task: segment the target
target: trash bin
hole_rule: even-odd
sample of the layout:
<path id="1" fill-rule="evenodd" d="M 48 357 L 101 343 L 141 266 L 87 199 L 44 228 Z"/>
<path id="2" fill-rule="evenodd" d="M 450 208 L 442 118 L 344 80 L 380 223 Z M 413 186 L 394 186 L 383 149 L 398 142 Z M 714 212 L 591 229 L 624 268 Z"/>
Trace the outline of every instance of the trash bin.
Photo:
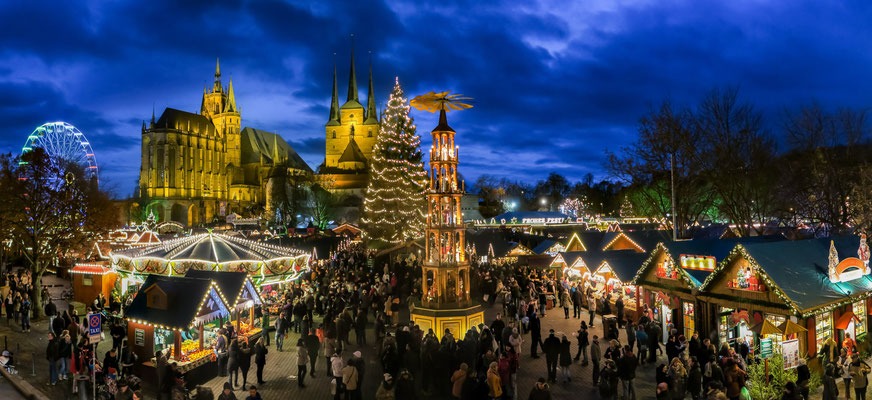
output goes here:
<path id="1" fill-rule="evenodd" d="M 609 340 L 614 339 L 618 340 L 618 323 L 617 316 L 613 314 L 608 314 L 603 317 L 603 336 Z"/>

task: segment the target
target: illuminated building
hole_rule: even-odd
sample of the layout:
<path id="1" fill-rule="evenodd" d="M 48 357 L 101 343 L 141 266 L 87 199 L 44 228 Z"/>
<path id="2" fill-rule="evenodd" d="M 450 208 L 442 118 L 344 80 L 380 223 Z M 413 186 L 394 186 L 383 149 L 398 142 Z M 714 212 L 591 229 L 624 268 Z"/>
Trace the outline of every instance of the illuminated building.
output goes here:
<path id="1" fill-rule="evenodd" d="M 328 120 L 325 126 L 325 161 L 319 168 L 319 176 L 322 181 L 328 181 L 327 189 L 361 196 L 367 185 L 369 173 L 369 163 L 379 130 L 379 124 L 373 85 L 372 70 L 370 66 L 368 91 L 365 108 L 360 102 L 355 67 L 354 54 L 352 49 L 346 102 L 340 106 L 339 102 L 336 70 L 334 67 L 332 96 Z"/>
<path id="2" fill-rule="evenodd" d="M 291 174 L 311 174 L 312 170 L 279 134 L 248 127 L 242 128 L 241 110 L 236 103 L 232 79 L 226 87 L 222 85 L 220 65 L 216 63 L 215 78 L 211 90 L 204 89 L 199 113 L 192 113 L 167 107 L 157 120 L 153 114 L 150 123 L 142 126 L 141 168 L 139 183 L 139 202 L 143 208 L 155 213 L 158 221 L 174 221 L 188 226 L 209 222 L 235 212 L 243 213 L 253 203 L 269 208 L 269 183 L 273 170 L 279 165 L 285 165 Z"/>

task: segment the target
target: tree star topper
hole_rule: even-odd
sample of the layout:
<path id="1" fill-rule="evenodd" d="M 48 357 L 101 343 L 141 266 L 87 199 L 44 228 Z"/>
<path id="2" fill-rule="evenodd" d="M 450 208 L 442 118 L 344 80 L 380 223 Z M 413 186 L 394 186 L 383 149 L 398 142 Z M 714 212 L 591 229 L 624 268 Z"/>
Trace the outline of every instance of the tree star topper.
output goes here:
<path id="1" fill-rule="evenodd" d="M 446 111 L 468 109 L 474 107 L 465 101 L 471 101 L 472 98 L 463 96 L 462 94 L 451 94 L 447 91 L 436 93 L 432 91 L 418 96 L 411 100 L 411 105 L 417 109 L 434 113 L 442 110 Z"/>

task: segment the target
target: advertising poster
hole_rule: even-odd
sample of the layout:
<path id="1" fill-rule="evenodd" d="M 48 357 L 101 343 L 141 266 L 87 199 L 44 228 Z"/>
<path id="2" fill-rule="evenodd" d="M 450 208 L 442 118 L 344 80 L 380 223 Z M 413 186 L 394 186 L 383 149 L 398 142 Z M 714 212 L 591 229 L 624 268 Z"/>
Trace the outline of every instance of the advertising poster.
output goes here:
<path id="1" fill-rule="evenodd" d="M 784 363 L 784 370 L 795 368 L 799 365 L 799 359 L 800 355 L 799 350 L 799 343 L 798 339 L 782 341 L 782 347 Z"/>

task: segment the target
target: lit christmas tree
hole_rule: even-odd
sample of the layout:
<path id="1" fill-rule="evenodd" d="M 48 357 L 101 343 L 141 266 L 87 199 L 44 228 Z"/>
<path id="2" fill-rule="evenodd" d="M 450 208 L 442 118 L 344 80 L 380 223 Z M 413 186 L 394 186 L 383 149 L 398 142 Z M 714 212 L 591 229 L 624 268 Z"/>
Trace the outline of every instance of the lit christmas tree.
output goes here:
<path id="1" fill-rule="evenodd" d="M 375 247 L 389 243 L 397 243 L 422 236 L 425 224 L 425 192 L 427 185 L 427 176 L 422 163 L 423 155 L 419 148 L 421 138 L 417 134 L 413 119 L 409 115 L 409 104 L 397 79 L 380 122 L 380 127 L 371 162 L 371 177 L 366 193 L 362 223 L 365 236 Z"/>

